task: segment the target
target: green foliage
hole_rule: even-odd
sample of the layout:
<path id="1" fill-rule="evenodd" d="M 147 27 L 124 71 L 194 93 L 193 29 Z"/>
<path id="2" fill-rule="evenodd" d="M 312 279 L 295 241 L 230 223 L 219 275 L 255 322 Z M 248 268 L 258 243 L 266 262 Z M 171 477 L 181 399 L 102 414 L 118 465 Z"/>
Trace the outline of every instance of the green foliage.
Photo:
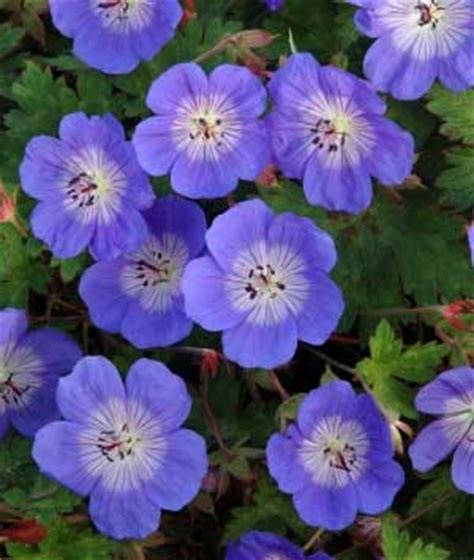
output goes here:
<path id="1" fill-rule="evenodd" d="M 232 518 L 227 525 L 224 534 L 224 542 L 237 539 L 243 534 L 249 531 L 256 530 L 269 531 L 284 535 L 287 530 L 291 530 L 303 540 L 307 537 L 311 530 L 302 523 L 297 516 L 289 499 L 280 493 L 266 478 L 262 477 L 256 492 L 253 497 L 252 504 L 245 507 L 233 508 Z"/>
<path id="2" fill-rule="evenodd" d="M 7 544 L 7 550 L 10 556 L 16 560 L 109 560 L 117 545 L 107 538 L 92 532 L 90 528 L 79 527 L 58 521 L 49 527 L 46 538 L 35 548 L 30 545 L 14 544 Z"/>
<path id="3" fill-rule="evenodd" d="M 410 515 L 423 510 L 428 507 L 430 510 L 426 516 L 429 520 L 444 527 L 448 527 L 460 522 L 462 520 L 474 517 L 474 499 L 469 495 L 456 489 L 452 482 L 450 466 L 443 466 L 423 477 L 430 479 L 417 493 L 412 502 L 408 513 Z"/>
<path id="4" fill-rule="evenodd" d="M 22 28 L 15 27 L 8 23 L 0 24 L 0 59 L 8 54 L 12 49 L 16 48 L 20 44 L 25 32 Z"/>
<path id="5" fill-rule="evenodd" d="M 428 96 L 429 102 L 427 108 L 440 117 L 444 123 L 441 128 L 441 132 L 450 138 L 456 140 L 461 140 L 466 143 L 474 144 L 474 91 L 470 89 L 460 93 L 454 93 L 443 88 L 437 84 L 431 91 Z"/>
<path id="6" fill-rule="evenodd" d="M 0 307 L 15 306 L 26 309 L 30 290 L 45 295 L 50 276 L 47 266 L 38 257 L 35 243 L 25 243 L 17 231 L 9 224 L 0 224 Z"/>
<path id="7" fill-rule="evenodd" d="M 383 517 L 382 532 L 382 546 L 386 560 L 446 560 L 449 556 L 449 552 L 438 547 L 432 544 L 426 544 L 420 539 L 412 540 L 408 531 L 400 531 L 397 527 L 395 516 L 388 514 Z"/>
<path id="8" fill-rule="evenodd" d="M 357 364 L 357 369 L 372 388 L 376 397 L 385 408 L 414 419 L 417 415 L 412 404 L 413 388 L 405 382 L 422 384 L 428 381 L 435 375 L 437 366 L 443 357 L 449 353 L 449 348 L 435 342 L 424 344 L 417 343 L 404 350 L 402 341 L 396 338 L 395 334 L 387 321 L 383 320 L 376 329 L 375 335 L 370 338 L 370 358 L 365 358 Z"/>
<path id="9" fill-rule="evenodd" d="M 473 186 L 474 168 L 474 150 L 470 147 L 457 147 L 447 152 L 446 161 L 448 168 L 444 170 L 437 180 L 437 186 L 442 189 L 441 200 L 462 210 L 467 210 L 474 205 L 474 190 Z"/>

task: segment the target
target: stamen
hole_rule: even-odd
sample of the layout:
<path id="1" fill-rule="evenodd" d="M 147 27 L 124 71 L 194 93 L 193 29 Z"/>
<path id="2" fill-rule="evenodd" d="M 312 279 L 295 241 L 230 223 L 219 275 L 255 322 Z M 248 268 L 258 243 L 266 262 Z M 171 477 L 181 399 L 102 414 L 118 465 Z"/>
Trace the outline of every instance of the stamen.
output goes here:
<path id="1" fill-rule="evenodd" d="M 427 25 L 431 25 L 432 29 L 436 29 L 438 24 L 440 20 L 441 14 L 445 8 L 439 5 L 436 0 L 432 0 L 428 3 L 425 1 L 420 0 L 415 6 L 415 9 L 420 12 L 419 17 L 418 24 L 421 28 Z"/>
<path id="2" fill-rule="evenodd" d="M 135 450 L 136 444 L 140 442 L 140 438 L 131 434 L 128 424 L 124 423 L 120 430 L 102 430 L 96 444 L 102 455 L 107 461 L 112 463 L 118 460 L 122 461 L 134 454 Z"/>
<path id="3" fill-rule="evenodd" d="M 266 295 L 268 298 L 273 299 L 278 296 L 278 292 L 286 290 L 286 284 L 280 281 L 274 279 L 277 273 L 270 263 L 264 266 L 259 264 L 249 270 L 247 277 L 250 280 L 244 285 L 244 289 L 250 300 L 254 300 L 258 296 Z"/>

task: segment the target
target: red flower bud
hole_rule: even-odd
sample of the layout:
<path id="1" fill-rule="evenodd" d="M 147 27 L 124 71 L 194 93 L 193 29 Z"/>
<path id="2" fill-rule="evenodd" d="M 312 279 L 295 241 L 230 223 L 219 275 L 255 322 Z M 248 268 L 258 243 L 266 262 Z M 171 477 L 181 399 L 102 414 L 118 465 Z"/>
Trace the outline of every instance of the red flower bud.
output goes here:
<path id="1" fill-rule="evenodd" d="M 6 537 L 9 541 L 30 544 L 37 544 L 43 540 L 47 533 L 47 529 L 34 519 L 26 519 L 24 520 L 19 520 L 7 529 L 0 530 L 0 537 Z"/>

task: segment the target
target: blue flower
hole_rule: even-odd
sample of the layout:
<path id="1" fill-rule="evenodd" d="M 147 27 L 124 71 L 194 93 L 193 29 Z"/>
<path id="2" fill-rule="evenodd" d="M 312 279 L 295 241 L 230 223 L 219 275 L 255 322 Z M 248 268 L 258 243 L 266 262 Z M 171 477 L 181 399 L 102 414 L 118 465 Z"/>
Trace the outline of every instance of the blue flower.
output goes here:
<path id="1" fill-rule="evenodd" d="M 82 496 L 90 495 L 89 510 L 91 518 L 100 531 L 116 539 L 133 538 L 144 538 L 158 527 L 161 509 L 178 511 L 191 501 L 198 492 L 207 468 L 206 446 L 203 438 L 189 430 L 181 428 L 191 409 L 191 399 L 183 381 L 158 362 L 146 359 L 139 360 L 130 369 L 124 386 L 119 373 L 111 362 L 102 357 L 87 357 L 79 361 L 71 374 L 60 381 L 57 392 L 57 403 L 65 420 L 50 423 L 37 432 L 33 448 L 33 456 L 42 472 Z"/>
<path id="2" fill-rule="evenodd" d="M 344 305 L 341 292 L 328 276 L 336 261 L 336 251 L 331 237 L 317 227 L 311 220 L 288 213 L 277 216 L 259 199 L 237 204 L 215 219 L 205 238 L 210 255 L 191 261 L 184 272 L 183 289 L 186 313 L 204 328 L 211 331 L 223 331 L 223 349 L 227 357 L 245 367 L 271 368 L 289 362 L 296 351 L 298 339 L 313 344 L 322 344 L 334 331 L 343 312 Z"/>
<path id="3" fill-rule="evenodd" d="M 152 85 L 147 97 L 147 105 L 156 114 L 138 125 L 133 140 L 140 164 L 150 175 L 161 176 L 171 172 L 171 184 L 175 191 L 191 198 L 212 198 L 225 196 L 237 187 L 239 178 L 251 181 L 256 179 L 270 161 L 270 154 L 266 127 L 259 118 L 265 110 L 267 98 L 265 89 L 257 77 L 245 68 L 225 63 L 214 69 L 209 78 L 197 63 L 176 64 L 160 76 Z"/>
<path id="4" fill-rule="evenodd" d="M 470 367 L 459 367 L 444 372 L 420 390 L 416 397 L 415 403 L 418 410 L 425 413 L 439 416 L 440 417 L 423 428 L 409 449 L 409 454 L 415 469 L 421 472 L 425 472 L 431 469 L 454 451 L 452 467 L 452 478 L 456 487 L 470 494 L 474 494 L 474 369 Z"/>
<path id="5" fill-rule="evenodd" d="M 404 470 L 392 459 L 393 451 L 388 424 L 370 396 L 355 394 L 350 384 L 344 381 L 334 381 L 310 392 L 301 403 L 296 423 L 289 426 L 285 433 L 272 435 L 267 445 L 267 459 L 270 472 L 277 482 L 280 490 L 293 495 L 293 503 L 301 519 L 307 524 L 333 530 L 340 530 L 352 524 L 358 511 L 372 515 L 381 513 L 391 506 L 395 495 L 404 483 Z"/>
<path id="6" fill-rule="evenodd" d="M 437 78 L 448 88 L 455 91 L 461 91 L 474 85 L 474 0 L 348 0 L 352 3 L 362 7 L 356 14 L 355 21 L 358 28 L 362 33 L 376 40 L 367 53 L 364 60 L 364 73 L 378 90 L 389 93 L 399 99 L 417 99 L 425 94 Z"/>
<path id="7" fill-rule="evenodd" d="M 131 72 L 142 60 L 150 61 L 166 43 L 172 39 L 183 13 L 178 0 L 50 0 L 50 6 L 53 22 L 57 29 L 66 36 L 74 39 L 74 52 L 76 56 L 90 66 L 111 74 Z"/>
<path id="8" fill-rule="evenodd" d="M 411 171 L 414 155 L 414 142 L 412 136 L 384 117 L 385 104 L 377 95 L 370 84 L 343 70 L 331 66 L 321 67 L 310 54 L 298 54 L 292 56 L 282 69 L 276 72 L 268 87 L 275 106 L 269 118 L 273 150 L 277 164 L 286 176 L 302 180 L 306 197 L 310 204 L 321 206 L 329 210 L 342 210 L 352 213 L 361 212 L 369 206 L 373 197 L 371 175 L 387 186 L 402 183 Z"/>
<path id="9" fill-rule="evenodd" d="M 61 258 L 74 257 L 87 247 L 96 259 L 112 259 L 124 252 L 136 250 L 147 234 L 146 224 L 139 211 L 150 206 L 154 199 L 148 178 L 139 166 L 131 143 L 126 141 L 123 127 L 116 118 L 111 115 L 88 117 L 83 113 L 74 113 L 64 117 L 61 122 L 59 132 L 60 139 L 44 136 L 37 136 L 28 143 L 20 171 L 23 190 L 40 201 L 32 214 L 31 223 L 35 236 L 44 241 L 55 255 Z"/>
<path id="10" fill-rule="evenodd" d="M 238 542 L 230 543 L 226 551 L 225 560 L 328 560 L 333 560 L 328 555 L 323 552 L 318 552 L 308 557 L 306 557 L 301 549 L 284 538 L 267 532 L 253 531 L 242 536 Z"/>
<path id="11" fill-rule="evenodd" d="M 265 0 L 266 6 L 268 10 L 272 11 L 276 11 L 282 8 L 285 0 Z"/>
<path id="12" fill-rule="evenodd" d="M 109 332 L 121 332 L 126 339 L 139 348 L 170 345 L 186 337 L 192 329 L 192 322 L 184 313 L 184 302 L 181 290 L 181 280 L 186 264 L 202 252 L 205 243 L 206 221 L 203 211 L 193 202 L 170 196 L 156 201 L 151 208 L 143 213 L 151 233 L 137 251 L 124 255 L 118 259 L 96 263 L 84 273 L 80 283 L 79 291 L 88 308 L 93 324 Z"/>
<path id="13" fill-rule="evenodd" d="M 10 423 L 25 436 L 32 436 L 43 425 L 59 417 L 55 401 L 55 393 L 59 376 L 70 372 L 81 356 L 81 350 L 70 338 L 59 331 L 51 328 L 45 328 L 27 333 L 27 314 L 21 310 L 8 308 L 0 311 L 0 438 L 4 435 Z"/>

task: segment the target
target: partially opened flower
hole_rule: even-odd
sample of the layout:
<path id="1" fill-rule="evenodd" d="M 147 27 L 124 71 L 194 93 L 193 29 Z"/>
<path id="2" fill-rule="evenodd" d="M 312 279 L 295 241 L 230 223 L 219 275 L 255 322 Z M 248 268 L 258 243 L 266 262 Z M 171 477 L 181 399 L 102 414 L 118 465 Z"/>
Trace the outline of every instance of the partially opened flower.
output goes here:
<path id="1" fill-rule="evenodd" d="M 74 40 L 74 54 L 88 65 L 104 72 L 113 74 L 130 72 L 142 61 L 151 60 L 166 43 L 172 39 L 182 15 L 179 0 L 49 0 L 53 22 L 60 32 Z"/>
<path id="2" fill-rule="evenodd" d="M 196 203 L 171 196 L 156 201 L 152 207 L 143 213 L 151 233 L 136 252 L 126 254 L 115 260 L 96 263 L 85 272 L 81 280 L 79 291 L 88 308 L 93 323 L 102 329 L 111 332 L 121 332 L 126 339 L 139 348 L 170 345 L 187 336 L 192 328 L 192 322 L 185 314 L 183 297 L 181 291 L 181 280 L 186 264 L 203 251 L 205 241 L 206 223 L 204 213 Z"/>
<path id="3" fill-rule="evenodd" d="M 426 472 L 442 461 L 454 451 L 454 455 L 451 472 L 453 481 L 456 487 L 470 494 L 474 494 L 474 369 L 466 366 L 446 371 L 438 376 L 419 391 L 415 399 L 416 408 L 422 412 L 440 417 L 423 428 L 409 449 L 409 454 L 415 469 L 421 472 Z"/>
<path id="4" fill-rule="evenodd" d="M 344 381 L 335 381 L 326 384 L 308 394 L 301 404 L 296 423 L 289 426 L 285 433 L 272 435 L 267 446 L 267 459 L 270 472 L 277 482 L 280 490 L 293 495 L 293 503 L 301 519 L 307 524 L 333 530 L 341 530 L 355 521 L 357 511 L 372 515 L 381 513 L 390 507 L 396 494 L 404 482 L 404 471 L 393 459 L 393 450 L 388 424 L 370 396 L 355 394 L 350 384 Z"/>
<path id="5" fill-rule="evenodd" d="M 414 154 L 414 143 L 412 137 L 397 125 L 384 117 L 385 104 L 376 94 L 370 84 L 345 71 L 332 66 L 321 67 L 310 54 L 297 54 L 292 56 L 283 68 L 276 72 L 269 85 L 270 92 L 274 103 L 274 109 L 269 118 L 274 155 L 278 166 L 286 176 L 302 180 L 306 197 L 310 204 L 318 205 L 331 210 L 342 210 L 352 213 L 361 212 L 369 206 L 373 193 L 371 176 L 387 186 L 401 184 L 411 171 Z"/>
<path id="6" fill-rule="evenodd" d="M 143 538 L 159 527 L 161 509 L 178 511 L 191 501 L 198 492 L 208 466 L 204 439 L 190 430 L 180 428 L 190 412 L 191 400 L 184 382 L 159 362 L 146 359 L 138 360 L 131 368 L 124 384 L 114 365 L 103 357 L 86 357 L 78 363 L 71 374 L 60 381 L 57 393 L 57 403 L 65 420 L 49 424 L 37 432 L 33 448 L 33 456 L 42 472 L 82 496 L 90 495 L 89 510 L 91 518 L 100 531 L 116 539 Z"/>
<path id="7" fill-rule="evenodd" d="M 126 141 L 123 127 L 113 115 L 87 117 L 83 112 L 66 115 L 61 121 L 58 139 L 47 136 L 36 136 L 28 143 L 20 171 L 23 190 L 40 201 L 32 214 L 31 223 L 35 236 L 47 244 L 55 256 L 62 258 L 74 257 L 87 247 L 96 259 L 111 259 L 124 252 L 136 250 L 147 234 L 146 224 L 139 211 L 151 206 L 154 198 L 147 176 L 139 166 L 131 143 Z"/>
<path id="8" fill-rule="evenodd" d="M 224 196 L 236 188 L 239 179 L 255 180 L 270 161 L 270 155 L 266 128 L 259 118 L 266 108 L 266 91 L 258 79 L 246 68 L 228 64 L 219 65 L 208 77 L 197 63 L 176 64 L 159 77 L 152 85 L 147 97 L 147 105 L 156 114 L 138 125 L 133 140 L 140 164 L 151 175 L 161 176 L 171 172 L 171 183 L 174 190 L 191 198 L 212 198 Z"/>
<path id="9" fill-rule="evenodd" d="M 236 542 L 230 543 L 226 551 L 225 560 L 328 560 L 332 560 L 329 556 L 323 552 L 319 552 L 306 557 L 302 549 L 280 536 L 268 532 L 254 531 L 245 534 Z"/>
<path id="10" fill-rule="evenodd" d="M 474 1 L 467 0 L 348 0 L 352 3 L 362 7 L 355 15 L 356 25 L 363 34 L 376 39 L 364 58 L 364 73 L 378 90 L 389 93 L 399 99 L 416 99 L 424 95 L 430 88 L 435 80 L 439 79 L 445 87 L 455 91 L 461 91 L 474 85 Z"/>
<path id="11" fill-rule="evenodd" d="M 24 436 L 31 436 L 43 425 L 60 417 L 55 401 L 55 393 L 59 376 L 70 372 L 81 356 L 81 351 L 75 342 L 60 331 L 50 328 L 42 328 L 27 334 L 27 314 L 22 310 L 8 308 L 0 311 L 0 438 L 4 435 L 10 423 Z"/>
<path id="12" fill-rule="evenodd" d="M 289 361 L 296 351 L 298 339 L 313 344 L 323 344 L 336 328 L 344 307 L 341 292 L 328 276 L 336 261 L 336 252 L 332 238 L 308 219 L 288 213 L 277 216 L 259 199 L 237 204 L 215 219 L 205 238 L 210 255 L 189 262 L 183 278 L 183 289 L 187 314 L 207 330 L 223 332 L 223 349 L 227 357 L 245 367 L 271 368 Z"/>

